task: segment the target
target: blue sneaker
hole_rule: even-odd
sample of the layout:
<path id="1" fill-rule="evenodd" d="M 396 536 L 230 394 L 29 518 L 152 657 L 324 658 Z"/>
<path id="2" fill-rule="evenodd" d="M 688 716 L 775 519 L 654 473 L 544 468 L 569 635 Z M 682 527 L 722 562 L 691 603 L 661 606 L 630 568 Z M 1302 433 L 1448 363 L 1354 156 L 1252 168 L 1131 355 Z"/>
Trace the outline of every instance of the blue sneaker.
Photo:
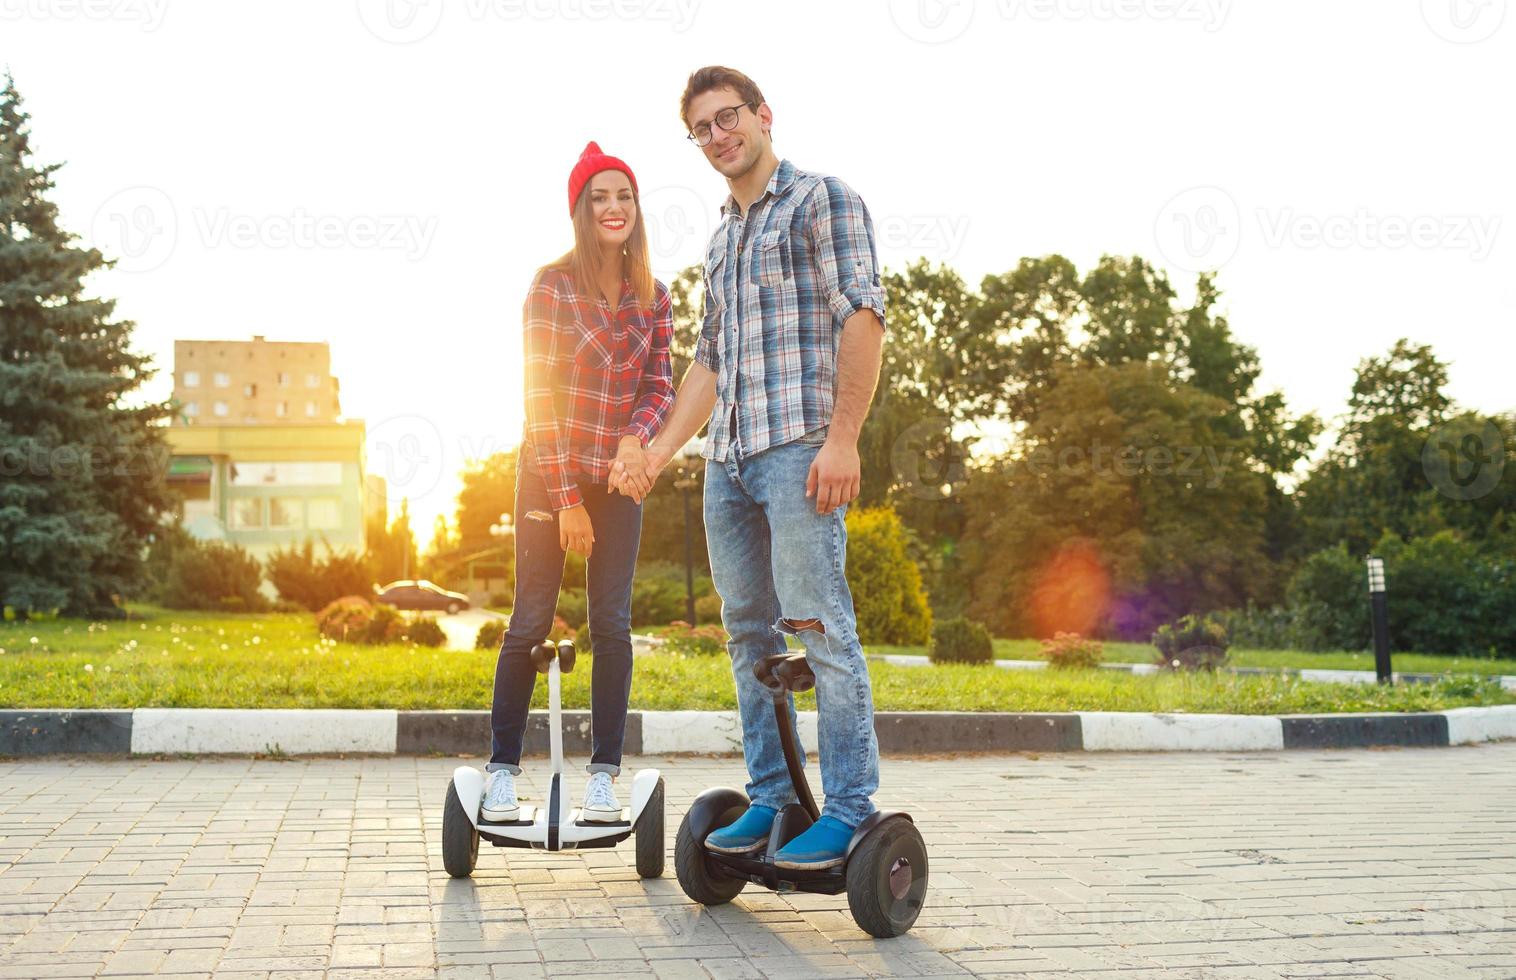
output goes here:
<path id="1" fill-rule="evenodd" d="M 823 816 L 815 824 L 784 846 L 774 857 L 774 865 L 779 868 L 795 870 L 822 870 L 840 865 L 844 862 L 848 845 L 854 832 L 853 828 L 830 816 Z"/>
<path id="2" fill-rule="evenodd" d="M 761 805 L 751 805 L 738 820 L 727 826 L 711 832 L 706 838 L 705 845 L 708 849 L 722 853 L 741 854 L 760 850 L 765 847 L 777 812 L 772 808 Z"/>

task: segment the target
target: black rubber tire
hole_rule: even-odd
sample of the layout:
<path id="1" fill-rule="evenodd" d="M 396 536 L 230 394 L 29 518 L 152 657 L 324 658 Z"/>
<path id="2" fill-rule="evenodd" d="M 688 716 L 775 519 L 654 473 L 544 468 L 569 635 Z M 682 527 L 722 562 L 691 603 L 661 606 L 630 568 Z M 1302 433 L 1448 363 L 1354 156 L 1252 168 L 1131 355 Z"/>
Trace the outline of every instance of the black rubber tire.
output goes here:
<path id="1" fill-rule="evenodd" d="M 733 807 L 710 827 L 698 833 L 692 828 L 689 813 L 682 821 L 676 838 L 675 851 L 676 875 L 682 889 L 689 898 L 705 906 L 726 905 L 745 888 L 746 881 L 717 873 L 709 866 L 704 840 L 711 830 L 726 825 L 740 817 L 746 808 L 745 804 Z"/>
<path id="2" fill-rule="evenodd" d="M 450 779 L 444 807 L 442 835 L 442 850 L 445 869 L 450 876 L 456 878 L 470 877 L 477 863 L 480 837 L 459 799 L 455 785 Z"/>
<path id="3" fill-rule="evenodd" d="M 448 615 L 456 615 L 462 608 L 455 602 L 453 603 L 449 603 L 445 610 Z"/>
<path id="4" fill-rule="evenodd" d="M 666 862 L 665 827 L 665 793 L 664 780 L 660 777 L 637 822 L 635 829 L 635 865 L 639 876 L 644 879 L 659 878 L 664 874 Z"/>
<path id="5" fill-rule="evenodd" d="M 859 927 L 874 937 L 889 938 L 901 935 L 910 929 L 920 912 L 927 888 L 928 866 L 926 848 L 919 832 L 911 821 L 899 816 L 882 824 L 861 842 L 848 861 L 846 868 L 847 893 L 851 912 Z M 896 861 L 903 858 L 909 862 L 910 884 L 902 897 L 896 898 L 890 887 L 890 872 Z"/>

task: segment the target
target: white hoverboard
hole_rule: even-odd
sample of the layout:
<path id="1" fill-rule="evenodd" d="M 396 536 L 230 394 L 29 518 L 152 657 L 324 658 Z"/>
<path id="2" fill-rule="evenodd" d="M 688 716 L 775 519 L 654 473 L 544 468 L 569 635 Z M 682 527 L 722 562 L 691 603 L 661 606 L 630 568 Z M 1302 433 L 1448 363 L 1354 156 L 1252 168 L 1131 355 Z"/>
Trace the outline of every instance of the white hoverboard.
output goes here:
<path id="1" fill-rule="evenodd" d="M 641 878 L 661 877 L 665 864 L 665 786 L 658 769 L 640 769 L 632 779 L 631 808 L 623 808 L 620 821 L 584 821 L 579 807 L 571 808 L 563 782 L 560 673 L 572 672 L 576 654 L 572 641 L 564 640 L 556 645 L 546 642 L 537 645 L 530 654 L 539 672 L 547 675 L 549 690 L 551 774 L 546 806 L 521 806 L 517 821 L 494 822 L 483 819 L 480 813 L 486 778 L 484 771 L 470 766 L 458 766 L 448 788 L 443 816 L 442 849 L 445 869 L 452 878 L 470 877 L 476 865 L 481 836 L 495 846 L 529 848 L 552 851 L 612 847 L 635 834 L 636 869 Z"/>

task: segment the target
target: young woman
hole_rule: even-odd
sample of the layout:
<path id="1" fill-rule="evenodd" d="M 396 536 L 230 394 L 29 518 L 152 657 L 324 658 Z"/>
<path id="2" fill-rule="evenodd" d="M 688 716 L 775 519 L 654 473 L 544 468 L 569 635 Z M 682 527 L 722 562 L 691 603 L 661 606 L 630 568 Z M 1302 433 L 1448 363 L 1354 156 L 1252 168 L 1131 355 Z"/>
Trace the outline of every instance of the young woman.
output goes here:
<path id="1" fill-rule="evenodd" d="M 619 773 L 632 669 L 630 634 L 631 590 L 641 530 L 641 500 L 649 488 L 646 478 L 620 483 L 620 494 L 606 486 L 611 464 L 619 460 L 630 473 L 644 474 L 643 452 L 672 405 L 671 304 L 668 289 L 651 275 L 635 177 L 628 165 L 589 142 L 569 176 L 568 201 L 574 229 L 573 250 L 537 272 L 524 306 L 525 428 L 519 460 L 514 516 L 516 585 L 513 609 L 497 662 L 492 713 L 493 745 L 481 815 L 488 820 L 513 820 L 520 814 L 514 785 L 536 673 L 528 652 L 551 632 L 567 549 L 586 557 L 588 613 L 592 647 L 592 755 L 583 806 L 585 820 L 619 820 L 621 809 L 611 783 Z"/>

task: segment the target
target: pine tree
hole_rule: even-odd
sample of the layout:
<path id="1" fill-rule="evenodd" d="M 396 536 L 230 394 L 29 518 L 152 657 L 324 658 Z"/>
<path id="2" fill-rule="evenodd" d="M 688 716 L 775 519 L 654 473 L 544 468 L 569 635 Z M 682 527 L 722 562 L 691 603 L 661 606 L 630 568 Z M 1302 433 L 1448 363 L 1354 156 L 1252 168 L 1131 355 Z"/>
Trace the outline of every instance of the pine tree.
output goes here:
<path id="1" fill-rule="evenodd" d="M 113 318 L 115 301 L 84 296 L 84 279 L 110 262 L 57 225 L 57 206 L 47 199 L 60 164 L 32 165 L 28 119 L 11 76 L 0 94 L 0 603 L 21 614 L 56 609 L 69 616 L 120 616 L 118 597 L 133 593 L 142 583 L 144 548 L 176 501 L 165 480 L 168 451 L 161 423 L 171 415 L 167 403 L 128 406 L 125 398 L 156 373 L 151 358 L 128 351 L 133 323 Z"/>

